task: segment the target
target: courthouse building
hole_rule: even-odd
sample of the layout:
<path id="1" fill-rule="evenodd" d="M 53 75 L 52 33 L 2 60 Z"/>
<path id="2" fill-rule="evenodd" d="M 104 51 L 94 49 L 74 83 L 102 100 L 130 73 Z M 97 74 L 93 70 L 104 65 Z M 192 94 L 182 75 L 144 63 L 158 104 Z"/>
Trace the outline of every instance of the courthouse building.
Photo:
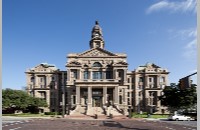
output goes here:
<path id="1" fill-rule="evenodd" d="M 97 21 L 92 29 L 89 45 L 90 49 L 82 53 L 72 53 L 67 55 L 66 71 L 61 71 L 54 65 L 46 63 L 42 63 L 33 68 L 29 69 L 25 72 L 27 79 L 27 92 L 33 96 L 42 98 L 46 100 L 49 106 L 46 108 L 41 108 L 42 111 L 60 112 L 64 108 L 65 113 L 71 115 L 95 115 L 93 114 L 102 115 L 127 115 L 130 109 L 135 112 L 142 112 L 161 113 L 166 109 L 161 106 L 161 102 L 158 100 L 158 96 L 160 96 L 164 87 L 168 82 L 168 71 L 152 63 L 148 63 L 139 67 L 133 71 L 128 71 L 127 55 L 123 53 L 112 53 L 104 48 L 105 44 L 103 37 L 102 30 Z"/>

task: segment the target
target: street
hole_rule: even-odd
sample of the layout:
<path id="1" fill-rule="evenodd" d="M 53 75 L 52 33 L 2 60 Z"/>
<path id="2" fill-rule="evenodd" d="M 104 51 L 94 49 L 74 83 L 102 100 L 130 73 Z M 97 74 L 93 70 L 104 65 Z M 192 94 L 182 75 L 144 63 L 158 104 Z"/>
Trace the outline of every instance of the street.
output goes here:
<path id="1" fill-rule="evenodd" d="M 3 118 L 2 128 L 4 128 L 1 130 L 76 130 L 80 129 L 87 130 L 127 130 L 131 129 L 134 130 L 197 130 L 196 126 L 195 125 L 196 121 L 188 121 L 187 123 L 182 121 L 168 121 L 137 119 L 131 119 L 105 120 L 87 120 L 73 119 L 53 118 L 49 119 L 41 118 L 19 118 L 19 121 L 16 117 L 15 119 L 10 118 L 10 120 L 5 118 Z M 186 125 L 183 124 L 188 124 Z"/>

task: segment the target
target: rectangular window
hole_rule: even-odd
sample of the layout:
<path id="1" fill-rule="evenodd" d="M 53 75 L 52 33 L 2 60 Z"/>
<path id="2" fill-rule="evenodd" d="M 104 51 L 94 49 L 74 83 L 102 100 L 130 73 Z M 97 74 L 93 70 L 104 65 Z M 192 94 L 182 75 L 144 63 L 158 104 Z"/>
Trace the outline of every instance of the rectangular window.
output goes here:
<path id="1" fill-rule="evenodd" d="M 71 74 L 72 78 L 73 78 L 77 79 L 78 77 L 78 73 L 76 69 L 72 69 L 74 70 L 71 70 L 71 72 L 72 76 Z"/>
<path id="2" fill-rule="evenodd" d="M 143 82 L 143 77 L 139 77 L 139 82 Z"/>
<path id="3" fill-rule="evenodd" d="M 41 77 L 40 80 L 40 82 L 43 82 L 43 77 Z"/>
<path id="4" fill-rule="evenodd" d="M 76 96 L 73 96 L 73 104 L 76 104 Z"/>
<path id="5" fill-rule="evenodd" d="M 165 77 L 160 77 L 160 81 L 161 83 L 165 82 Z"/>
<path id="6" fill-rule="evenodd" d="M 74 78 L 77 79 L 78 75 L 77 76 L 77 71 L 74 71 Z"/>
<path id="7" fill-rule="evenodd" d="M 112 72 L 110 71 L 106 71 L 106 79 L 112 79 Z"/>
<path id="8" fill-rule="evenodd" d="M 89 71 L 84 71 L 84 79 L 89 79 Z"/>
<path id="9" fill-rule="evenodd" d="M 149 78 L 149 82 L 152 82 L 152 78 Z"/>
<path id="10" fill-rule="evenodd" d="M 93 79 L 102 79 L 102 72 L 100 71 L 94 71 L 93 74 Z"/>
<path id="11" fill-rule="evenodd" d="M 52 77 L 52 81 L 56 80 L 54 79 L 56 78 Z"/>
<path id="12" fill-rule="evenodd" d="M 120 70 L 118 73 L 118 77 L 122 77 L 122 72 Z"/>

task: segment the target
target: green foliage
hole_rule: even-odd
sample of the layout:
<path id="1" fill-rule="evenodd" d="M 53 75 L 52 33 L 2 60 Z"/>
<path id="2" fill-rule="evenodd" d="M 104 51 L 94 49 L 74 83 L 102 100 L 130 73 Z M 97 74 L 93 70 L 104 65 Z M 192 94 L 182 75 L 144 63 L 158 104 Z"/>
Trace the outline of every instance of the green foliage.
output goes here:
<path id="1" fill-rule="evenodd" d="M 42 99 L 32 97 L 28 95 L 25 91 L 20 90 L 4 89 L 6 90 L 2 90 L 2 108 L 5 109 L 9 109 L 11 108 L 17 110 L 25 110 L 26 108 L 31 106 L 36 107 L 47 107 L 47 103 Z"/>
<path id="2" fill-rule="evenodd" d="M 173 112 L 179 110 L 184 110 L 189 109 L 196 105 L 197 101 L 197 96 L 196 89 L 195 85 L 192 85 L 191 88 L 186 88 L 188 89 L 181 90 L 177 87 L 171 86 L 166 86 L 164 90 L 163 91 L 164 94 L 158 98 L 161 100 L 162 105 L 167 106 L 170 112 Z"/>

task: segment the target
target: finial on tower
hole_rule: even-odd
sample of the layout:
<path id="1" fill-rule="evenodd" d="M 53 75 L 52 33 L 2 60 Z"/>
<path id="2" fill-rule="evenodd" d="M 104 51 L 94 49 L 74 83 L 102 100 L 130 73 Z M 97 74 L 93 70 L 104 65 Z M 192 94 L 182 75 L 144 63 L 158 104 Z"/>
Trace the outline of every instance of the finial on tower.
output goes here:
<path id="1" fill-rule="evenodd" d="M 104 43 L 102 31 L 101 26 L 100 28 L 99 23 L 96 19 L 95 24 L 95 25 L 92 29 L 92 33 L 90 43 L 90 48 L 94 48 L 98 47 L 103 49 L 104 47 Z"/>
<path id="2" fill-rule="evenodd" d="M 99 23 L 97 19 L 95 22 L 96 25 L 99 25 Z"/>

